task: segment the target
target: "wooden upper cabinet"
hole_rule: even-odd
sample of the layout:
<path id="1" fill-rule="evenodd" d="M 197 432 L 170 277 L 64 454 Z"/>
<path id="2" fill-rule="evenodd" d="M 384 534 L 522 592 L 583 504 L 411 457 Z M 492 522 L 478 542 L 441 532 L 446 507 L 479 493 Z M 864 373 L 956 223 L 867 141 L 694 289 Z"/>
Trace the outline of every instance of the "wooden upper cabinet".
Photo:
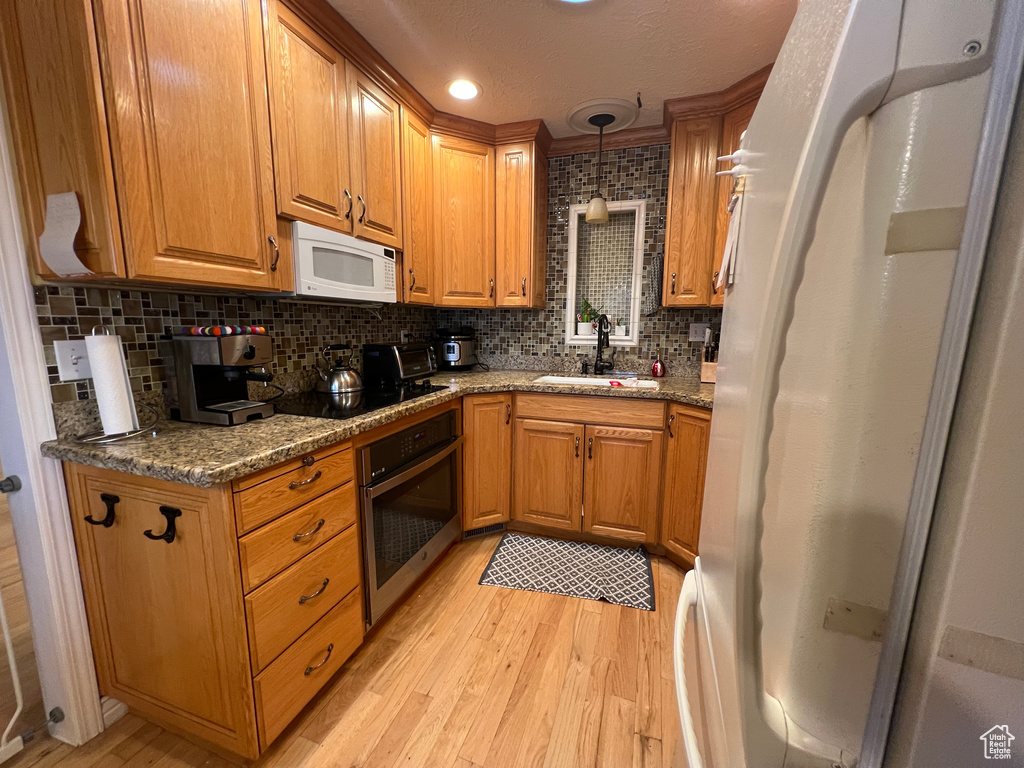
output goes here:
<path id="1" fill-rule="evenodd" d="M 438 303 L 443 306 L 486 307 L 495 305 L 495 198 L 494 147 L 476 142 L 442 135 L 433 135 L 435 229 L 435 264 L 439 268 L 438 286 L 440 293 Z"/>
<path id="2" fill-rule="evenodd" d="M 512 440 L 513 431 L 512 414 L 512 396 L 509 392 L 466 396 L 463 403 L 463 419 L 465 442 L 463 450 L 463 529 L 470 530 L 509 521 L 511 504 Z"/>
<path id="3" fill-rule="evenodd" d="M 722 116 L 715 116 L 676 121 L 672 129 L 668 214 L 664 268 L 663 305 L 673 307 L 710 305 L 712 252 L 715 242 L 715 217 L 717 197 L 717 160 Z"/>
<path id="4" fill-rule="evenodd" d="M 402 175 L 404 194 L 404 237 L 402 282 L 404 302 L 417 304 L 433 304 L 436 300 L 434 268 L 434 209 L 432 145 L 430 127 L 404 106 L 402 112 Z"/>
<path id="5" fill-rule="evenodd" d="M 356 198 L 354 213 L 354 235 L 391 247 L 401 249 L 403 245 L 401 158 L 401 119 L 399 103 L 354 66 L 348 66 L 350 161 L 353 194 Z"/>
<path id="6" fill-rule="evenodd" d="M 512 518 L 518 521 L 579 532 L 583 479 L 583 448 L 584 426 L 579 424 L 528 419 L 516 419 Z"/>
<path id="7" fill-rule="evenodd" d="M 584 472 L 583 532 L 641 542 L 657 541 L 657 519 L 662 453 L 662 431 L 588 425 L 585 430 L 586 458 Z"/>
<path id="8" fill-rule="evenodd" d="M 276 9 L 277 23 L 268 22 L 268 39 L 274 158 L 278 214 L 284 217 L 301 220 L 346 233 L 352 233 L 354 202 L 349 179 L 348 112 L 346 63 L 341 54 L 283 4 L 272 4 L 267 8 Z"/>
<path id="9" fill-rule="evenodd" d="M 662 509 L 661 542 L 665 548 L 677 556 L 692 562 L 697 555 L 711 416 L 712 411 L 683 405 L 672 405 L 669 409 L 666 442 L 664 496 Z"/>
<path id="10" fill-rule="evenodd" d="M 95 0 L 96 15 L 120 208 L 128 277 L 160 282 L 213 284 L 241 288 L 274 289 L 279 284 L 274 244 L 276 225 L 260 0 L 208 0 L 202 3 L 170 3 L 163 0 Z"/>
<path id="11" fill-rule="evenodd" d="M 495 156 L 496 302 L 497 306 L 543 308 L 545 304 L 547 199 L 547 160 L 534 141 L 497 146 Z"/>
<path id="12" fill-rule="evenodd" d="M 717 176 L 718 194 L 716 213 L 715 234 L 712 263 L 710 306 L 723 306 L 725 293 L 723 288 L 719 290 L 716 286 L 723 258 L 730 219 L 728 207 L 734 183 L 733 176 Z M 721 141 L 719 155 L 730 155 L 739 149 L 741 136 L 749 124 L 758 100 L 754 100 L 734 109 L 723 116 Z M 722 170 L 733 167 L 728 163 Z"/>
<path id="13" fill-rule="evenodd" d="M 230 495 L 226 488 L 201 489 L 94 468 L 66 464 L 67 485 L 100 690 L 134 708 L 157 714 L 162 720 L 238 754 L 254 758 L 258 753 L 254 708 Z M 165 533 L 169 519 L 164 513 L 174 515 L 175 539 L 170 542 L 145 536 Z"/>
<path id="14" fill-rule="evenodd" d="M 122 278 L 126 276 L 95 28 L 90 0 L 6 0 L 0 4 L 0 71 L 3 75 L 26 224 L 26 245 L 38 275 L 52 279 L 56 276 L 41 259 L 37 240 L 44 230 L 47 194 L 76 193 L 83 218 L 73 247 L 80 261 L 99 278 Z"/>

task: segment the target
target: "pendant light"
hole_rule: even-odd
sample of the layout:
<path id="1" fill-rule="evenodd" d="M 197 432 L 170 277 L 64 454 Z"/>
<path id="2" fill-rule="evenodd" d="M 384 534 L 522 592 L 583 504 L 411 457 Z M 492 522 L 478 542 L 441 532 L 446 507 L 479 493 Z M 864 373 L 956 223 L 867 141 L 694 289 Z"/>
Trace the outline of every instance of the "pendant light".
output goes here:
<path id="1" fill-rule="evenodd" d="M 615 117 L 607 113 L 599 113 L 589 117 L 588 122 L 592 125 L 599 128 L 599 161 L 597 187 L 595 195 L 589 202 L 586 213 L 586 222 L 592 224 L 600 224 L 607 223 L 609 219 L 607 203 L 601 192 L 603 172 L 603 129 L 615 121 Z"/>

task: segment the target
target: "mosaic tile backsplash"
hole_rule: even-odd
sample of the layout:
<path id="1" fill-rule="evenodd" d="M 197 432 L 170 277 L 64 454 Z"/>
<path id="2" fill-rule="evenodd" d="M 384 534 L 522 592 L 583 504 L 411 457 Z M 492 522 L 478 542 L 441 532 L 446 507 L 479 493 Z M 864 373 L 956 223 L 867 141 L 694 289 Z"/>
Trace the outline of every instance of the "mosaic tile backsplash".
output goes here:
<path id="1" fill-rule="evenodd" d="M 111 326 L 124 342 L 133 392 L 145 399 L 159 398 L 167 373 L 164 364 L 170 345 L 161 339 L 167 328 L 182 325 L 249 324 L 266 326 L 275 343 L 276 359 L 271 369 L 280 379 L 310 371 L 323 344 L 343 341 L 355 345 L 399 339 L 401 330 L 408 330 L 414 339 L 429 339 L 436 328 L 469 325 L 477 329 L 482 360 L 496 367 L 576 371 L 584 358 L 593 358 L 593 347 L 568 347 L 564 344 L 569 205 L 588 202 L 596 186 L 597 154 L 590 153 L 550 160 L 547 283 L 547 308 L 543 310 L 502 309 L 446 310 L 399 305 L 384 306 L 379 318 L 368 310 L 262 298 L 48 285 L 35 288 L 36 307 L 54 403 L 92 399 L 91 380 L 63 383 L 58 380 L 52 342 L 85 336 L 97 323 Z M 670 148 L 667 144 L 605 152 L 604 193 L 609 200 L 647 199 L 647 215 L 644 224 L 644 291 L 650 290 L 649 269 L 652 256 L 664 250 Z M 616 368 L 647 372 L 658 347 L 671 374 L 682 375 L 699 370 L 699 343 L 686 341 L 690 322 L 720 322 L 721 310 L 659 309 L 653 316 L 641 317 L 640 346 L 619 351 Z"/>
<path id="2" fill-rule="evenodd" d="M 481 360 L 496 367 L 533 367 L 546 370 L 578 370 L 583 359 L 594 357 L 594 346 L 569 346 L 565 344 L 566 303 L 570 205 L 587 203 L 597 189 L 598 153 L 551 158 L 549 164 L 546 309 L 540 310 L 502 309 L 439 309 L 438 320 L 445 327 L 471 326 L 477 331 Z M 664 253 L 670 159 L 669 144 L 605 151 L 603 193 L 609 201 L 645 199 L 643 293 L 661 290 L 655 283 L 651 263 L 654 255 Z M 699 374 L 701 342 L 687 342 L 690 322 L 721 323 L 721 309 L 660 309 L 650 316 L 641 315 L 638 346 L 618 349 L 615 368 L 648 374 L 659 349 L 671 375 Z M 616 238 L 609 236 L 604 245 L 592 243 L 599 247 L 612 248 Z"/>

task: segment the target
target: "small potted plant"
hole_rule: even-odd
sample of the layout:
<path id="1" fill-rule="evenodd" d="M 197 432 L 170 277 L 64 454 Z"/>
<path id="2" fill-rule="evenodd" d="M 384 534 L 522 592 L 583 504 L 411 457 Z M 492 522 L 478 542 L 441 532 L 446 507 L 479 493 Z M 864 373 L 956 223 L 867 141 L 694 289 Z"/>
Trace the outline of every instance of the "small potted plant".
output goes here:
<path id="1" fill-rule="evenodd" d="M 621 317 L 616 319 L 616 323 L 614 329 L 614 335 L 619 336 L 624 336 L 627 334 L 626 319 Z"/>
<path id="2" fill-rule="evenodd" d="M 577 336 L 590 336 L 594 335 L 594 327 L 593 322 L 599 313 L 596 309 L 586 298 L 581 300 L 580 311 L 577 316 Z"/>

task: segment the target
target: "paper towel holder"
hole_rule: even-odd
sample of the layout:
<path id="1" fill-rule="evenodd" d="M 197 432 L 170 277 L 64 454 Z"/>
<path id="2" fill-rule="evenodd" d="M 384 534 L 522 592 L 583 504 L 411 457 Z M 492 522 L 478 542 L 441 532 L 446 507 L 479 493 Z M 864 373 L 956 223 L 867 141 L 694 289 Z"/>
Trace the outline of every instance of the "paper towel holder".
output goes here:
<path id="1" fill-rule="evenodd" d="M 112 443 L 149 433 L 154 436 L 158 433 L 156 428 L 160 415 L 156 408 L 144 403 L 136 403 L 151 412 L 152 418 L 149 423 L 134 430 L 120 433 L 106 434 L 102 430 L 73 437 L 74 442 L 82 444 L 101 444 Z M 95 336 L 99 330 L 102 335 L 114 335 L 110 328 L 104 325 L 95 325 L 90 332 Z"/>

